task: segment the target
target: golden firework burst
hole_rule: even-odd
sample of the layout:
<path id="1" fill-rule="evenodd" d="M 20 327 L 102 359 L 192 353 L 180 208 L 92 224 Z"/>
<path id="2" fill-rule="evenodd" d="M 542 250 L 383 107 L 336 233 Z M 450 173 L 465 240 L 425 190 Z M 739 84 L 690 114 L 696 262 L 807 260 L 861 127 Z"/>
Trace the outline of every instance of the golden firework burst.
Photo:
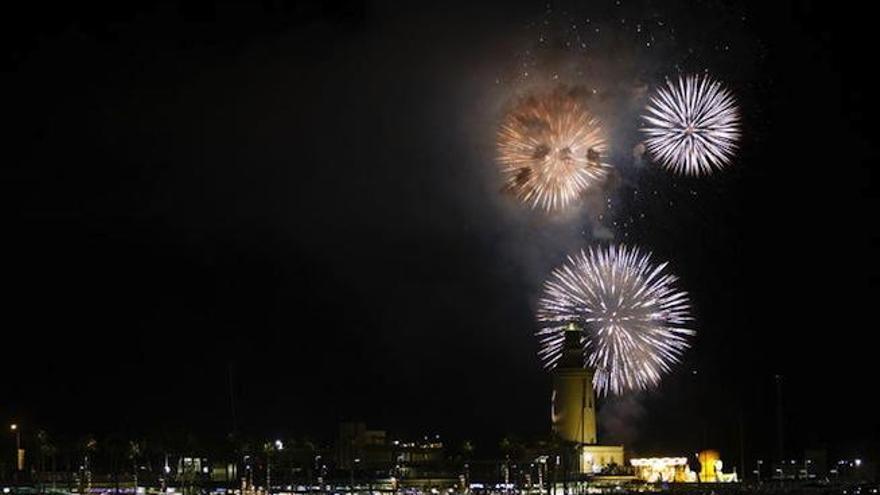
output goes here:
<path id="1" fill-rule="evenodd" d="M 547 95 L 523 99 L 504 118 L 497 135 L 498 160 L 505 182 L 505 190 L 533 208 L 541 208 L 547 211 L 557 211 L 566 208 L 586 191 L 604 179 L 608 173 L 609 165 L 603 161 L 606 150 L 606 144 L 600 124 L 574 96 L 562 91 L 557 91 Z"/>

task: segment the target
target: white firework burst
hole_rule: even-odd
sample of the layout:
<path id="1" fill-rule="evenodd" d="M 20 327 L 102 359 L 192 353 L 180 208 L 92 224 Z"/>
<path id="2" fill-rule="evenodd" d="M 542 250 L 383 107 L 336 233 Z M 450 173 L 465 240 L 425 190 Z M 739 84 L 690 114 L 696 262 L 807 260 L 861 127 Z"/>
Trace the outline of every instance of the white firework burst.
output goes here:
<path id="1" fill-rule="evenodd" d="M 726 166 L 734 155 L 740 135 L 740 124 L 739 111 L 733 95 L 719 83 L 708 76 L 691 75 L 681 77 L 675 82 L 667 80 L 666 87 L 661 87 L 650 99 L 644 119 L 646 124 L 641 130 L 646 135 L 645 144 L 650 155 L 667 169 L 680 174 L 695 175 L 709 174 Z"/>
<path id="2" fill-rule="evenodd" d="M 673 287 L 678 278 L 666 271 L 667 263 L 652 265 L 650 253 L 621 245 L 580 251 L 576 256 L 569 256 L 566 263 L 554 270 L 545 285 L 536 315 L 541 328 L 537 333 L 540 343 L 539 355 L 547 368 L 554 368 L 561 357 L 566 328 L 573 324 L 580 329 L 586 367 L 594 369 L 594 387 L 600 395 L 648 388 L 658 384 L 663 373 L 667 372 L 689 346 L 688 338 L 696 333 L 686 326 L 692 321 L 687 294 Z"/>

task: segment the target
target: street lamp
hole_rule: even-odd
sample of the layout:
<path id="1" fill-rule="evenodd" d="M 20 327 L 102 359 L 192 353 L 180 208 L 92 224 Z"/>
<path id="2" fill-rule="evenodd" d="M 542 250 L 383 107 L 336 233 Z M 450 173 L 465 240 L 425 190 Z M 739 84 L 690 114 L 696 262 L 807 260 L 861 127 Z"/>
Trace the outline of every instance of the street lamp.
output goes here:
<path id="1" fill-rule="evenodd" d="M 16 457 L 16 470 L 19 471 L 23 470 L 23 460 L 21 454 L 21 433 L 18 424 L 14 423 L 10 425 L 10 431 L 15 435 L 16 441 L 16 449 L 15 453 Z"/>
<path id="2" fill-rule="evenodd" d="M 271 477 L 272 457 L 275 452 L 279 452 L 283 450 L 283 443 L 280 439 L 276 439 L 273 443 L 267 443 L 265 447 L 266 455 L 266 493 L 271 495 Z"/>
<path id="3" fill-rule="evenodd" d="M 360 462 L 360 458 L 355 458 L 350 465 L 350 486 L 349 493 L 354 493 L 354 479 L 355 469 Z"/>
<path id="4" fill-rule="evenodd" d="M 10 430 L 15 436 L 16 445 L 15 456 L 15 469 L 13 472 L 13 481 L 17 484 L 18 480 L 19 472 L 23 470 L 23 454 L 21 450 L 21 436 L 19 427 L 15 422 L 10 425 Z"/>

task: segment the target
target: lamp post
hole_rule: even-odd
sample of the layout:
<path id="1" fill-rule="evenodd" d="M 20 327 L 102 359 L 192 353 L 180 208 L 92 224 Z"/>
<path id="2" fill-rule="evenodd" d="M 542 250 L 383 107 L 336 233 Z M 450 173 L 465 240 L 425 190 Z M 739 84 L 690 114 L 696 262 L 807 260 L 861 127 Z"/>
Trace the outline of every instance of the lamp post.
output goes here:
<path id="1" fill-rule="evenodd" d="M 15 436 L 16 440 L 16 459 L 18 459 L 18 452 L 21 448 L 21 438 L 20 431 L 17 424 L 14 423 L 10 425 L 10 429 Z M 16 461 L 16 466 L 20 465 Z M 21 470 L 20 466 L 16 469 Z"/>
<path id="2" fill-rule="evenodd" d="M 280 452 L 284 449 L 283 442 L 279 439 L 273 443 L 267 444 L 265 449 L 266 451 L 266 491 L 267 495 L 271 495 L 271 469 L 272 457 L 275 452 Z"/>
<path id="3" fill-rule="evenodd" d="M 322 455 L 315 455 L 315 471 L 317 475 L 316 477 L 317 485 L 320 487 L 323 483 L 323 470 L 322 466 L 320 462 Z"/>
<path id="4" fill-rule="evenodd" d="M 349 493 L 354 493 L 355 488 L 354 487 L 354 472 L 356 467 L 360 462 L 360 458 L 355 458 L 351 464 L 350 467 L 350 484 Z"/>
<path id="5" fill-rule="evenodd" d="M 18 480 L 18 474 L 23 468 L 23 459 L 21 453 L 21 436 L 19 427 L 15 422 L 10 425 L 10 430 L 15 436 L 16 447 L 15 452 L 15 467 L 13 471 L 13 482 L 17 484 Z"/>

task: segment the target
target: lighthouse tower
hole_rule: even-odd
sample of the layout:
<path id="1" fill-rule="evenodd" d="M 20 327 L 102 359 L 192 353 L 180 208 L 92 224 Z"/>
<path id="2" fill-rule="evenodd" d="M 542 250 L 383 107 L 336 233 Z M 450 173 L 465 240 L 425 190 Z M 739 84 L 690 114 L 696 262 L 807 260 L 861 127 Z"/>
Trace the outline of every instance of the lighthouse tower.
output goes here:
<path id="1" fill-rule="evenodd" d="M 593 382 L 593 370 L 585 367 L 581 329 L 572 323 L 565 330 L 561 357 L 553 373 L 552 418 L 552 429 L 557 438 L 575 448 L 578 459 L 576 464 L 580 473 L 598 475 L 603 473 L 612 466 L 624 466 L 624 447 L 620 445 L 599 445 L 597 441 L 596 404 Z"/>
<path id="2" fill-rule="evenodd" d="M 564 333 L 562 355 L 553 373 L 552 418 L 552 430 L 561 440 L 582 446 L 597 444 L 595 396 L 593 388 L 593 372 L 584 367 L 584 357 L 581 340 L 581 330 L 571 323 Z"/>

